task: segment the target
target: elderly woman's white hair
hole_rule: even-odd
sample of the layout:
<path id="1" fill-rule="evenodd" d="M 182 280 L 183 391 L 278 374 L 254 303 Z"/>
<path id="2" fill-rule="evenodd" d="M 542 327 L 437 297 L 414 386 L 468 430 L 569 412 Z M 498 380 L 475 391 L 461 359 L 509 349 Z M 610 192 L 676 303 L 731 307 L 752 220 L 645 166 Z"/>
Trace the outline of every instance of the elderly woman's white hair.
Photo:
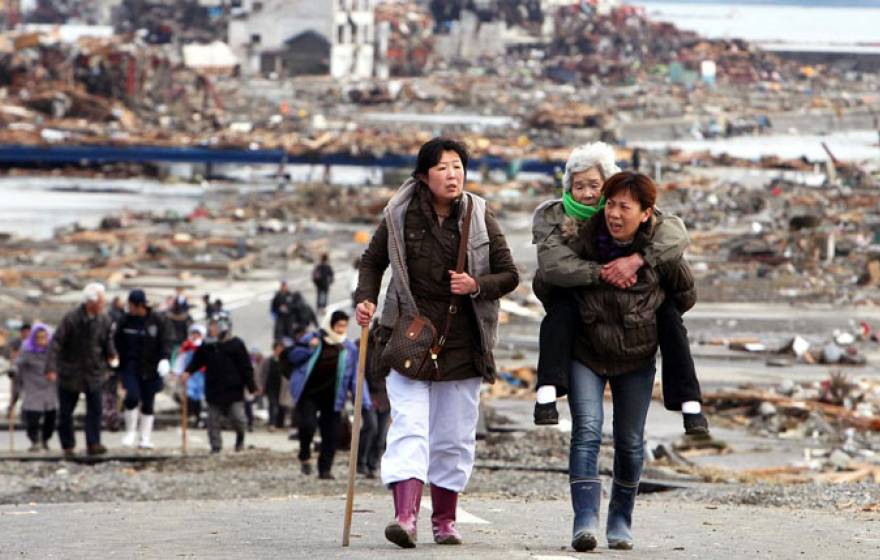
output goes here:
<path id="1" fill-rule="evenodd" d="M 603 181 L 622 170 L 616 164 L 614 148 L 603 142 L 596 142 L 583 145 L 574 149 L 568 158 L 562 183 L 565 192 L 570 192 L 572 187 L 572 178 L 574 174 L 585 171 L 595 167 L 599 171 Z"/>
<path id="2" fill-rule="evenodd" d="M 83 289 L 82 296 L 82 300 L 84 303 L 95 302 L 105 295 L 105 287 L 100 283 L 90 283 Z"/>

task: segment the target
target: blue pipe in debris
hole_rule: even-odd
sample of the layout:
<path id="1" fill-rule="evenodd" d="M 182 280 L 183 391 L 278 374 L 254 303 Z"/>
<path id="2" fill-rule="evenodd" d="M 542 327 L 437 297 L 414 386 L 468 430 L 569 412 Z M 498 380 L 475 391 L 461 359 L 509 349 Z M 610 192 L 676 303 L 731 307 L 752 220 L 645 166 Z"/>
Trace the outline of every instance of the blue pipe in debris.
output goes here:
<path id="1" fill-rule="evenodd" d="M 327 154 L 291 155 L 281 150 L 262 150 L 222 149 L 198 147 L 168 147 L 146 146 L 121 147 L 107 146 L 44 146 L 0 145 L 0 164 L 66 164 L 89 165 L 109 163 L 145 163 L 149 162 L 184 163 L 298 164 L 369 166 L 389 168 L 411 168 L 415 162 L 415 156 L 392 154 L 379 156 L 355 156 L 343 153 Z M 494 155 L 471 159 L 471 168 L 482 168 L 511 170 L 552 175 L 565 166 L 563 161 L 507 160 Z"/>

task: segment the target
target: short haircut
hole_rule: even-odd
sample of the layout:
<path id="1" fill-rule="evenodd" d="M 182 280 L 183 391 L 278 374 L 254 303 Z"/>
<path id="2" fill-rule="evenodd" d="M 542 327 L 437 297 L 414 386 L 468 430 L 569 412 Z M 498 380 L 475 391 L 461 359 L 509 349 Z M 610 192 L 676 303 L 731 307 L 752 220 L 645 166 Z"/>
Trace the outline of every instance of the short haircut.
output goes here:
<path id="1" fill-rule="evenodd" d="M 427 175 L 429 169 L 438 164 L 444 151 L 451 151 L 456 152 L 461 159 L 466 178 L 469 156 L 468 152 L 463 143 L 449 138 L 441 137 L 436 137 L 421 146 L 417 158 L 416 167 L 412 174 L 415 179 L 420 174 Z"/>
<path id="2" fill-rule="evenodd" d="M 90 283 L 83 289 L 82 296 L 82 301 L 85 303 L 98 301 L 105 293 L 105 287 L 100 283 Z"/>
<path id="3" fill-rule="evenodd" d="M 329 323 L 331 327 L 337 323 L 341 321 L 349 321 L 349 315 L 341 310 L 337 310 L 332 313 L 330 319 Z"/>
<path id="4" fill-rule="evenodd" d="M 632 198 L 638 202 L 642 210 L 653 208 L 656 202 L 657 194 L 657 189 L 656 185 L 650 177 L 640 173 L 629 171 L 623 171 L 612 176 L 606 181 L 603 187 L 603 195 L 607 200 L 621 193 L 628 192 Z"/>
<path id="5" fill-rule="evenodd" d="M 614 148 L 602 141 L 581 145 L 574 149 L 567 160 L 563 180 L 563 188 L 565 192 L 570 192 L 572 188 L 572 181 L 573 175 L 596 167 L 604 181 L 614 174 L 619 172 L 620 168 L 616 165 Z"/>

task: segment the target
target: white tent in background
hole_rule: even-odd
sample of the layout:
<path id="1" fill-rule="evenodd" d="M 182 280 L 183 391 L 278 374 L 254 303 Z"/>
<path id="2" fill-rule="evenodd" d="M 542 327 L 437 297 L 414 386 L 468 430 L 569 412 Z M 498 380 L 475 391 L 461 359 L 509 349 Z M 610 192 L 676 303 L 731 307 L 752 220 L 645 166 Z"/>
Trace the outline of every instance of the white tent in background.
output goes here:
<path id="1" fill-rule="evenodd" d="M 239 63 L 238 59 L 227 43 L 219 41 L 208 44 L 191 44 L 183 46 L 183 57 L 185 66 L 192 69 L 205 71 L 213 73 L 230 73 Z"/>

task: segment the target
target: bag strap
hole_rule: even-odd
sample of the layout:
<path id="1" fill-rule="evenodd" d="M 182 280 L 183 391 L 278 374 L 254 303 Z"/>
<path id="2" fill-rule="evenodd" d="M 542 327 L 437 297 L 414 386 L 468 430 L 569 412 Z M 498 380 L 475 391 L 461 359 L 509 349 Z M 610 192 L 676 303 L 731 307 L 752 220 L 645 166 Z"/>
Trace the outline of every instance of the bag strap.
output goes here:
<path id="1" fill-rule="evenodd" d="M 386 219 L 386 225 L 392 240 L 392 245 L 394 249 L 389 256 L 393 271 L 397 274 L 400 280 L 398 283 L 400 287 L 400 291 L 407 303 L 412 309 L 414 313 L 418 313 L 418 309 L 411 291 L 409 287 L 409 278 L 404 260 L 400 250 L 400 239 L 397 237 L 396 228 L 390 212 Z"/>
<path id="2" fill-rule="evenodd" d="M 464 268 L 470 232 L 470 228 L 473 210 L 473 202 L 468 195 L 463 195 L 463 201 L 467 199 L 467 210 L 462 225 L 456 269 L 456 273 L 462 273 Z M 461 297 L 460 295 L 453 295 L 451 299 L 442 334 L 438 340 L 436 345 L 432 348 L 432 352 L 435 356 L 439 354 L 445 343 L 451 328 L 454 315 L 458 313 Z"/>

